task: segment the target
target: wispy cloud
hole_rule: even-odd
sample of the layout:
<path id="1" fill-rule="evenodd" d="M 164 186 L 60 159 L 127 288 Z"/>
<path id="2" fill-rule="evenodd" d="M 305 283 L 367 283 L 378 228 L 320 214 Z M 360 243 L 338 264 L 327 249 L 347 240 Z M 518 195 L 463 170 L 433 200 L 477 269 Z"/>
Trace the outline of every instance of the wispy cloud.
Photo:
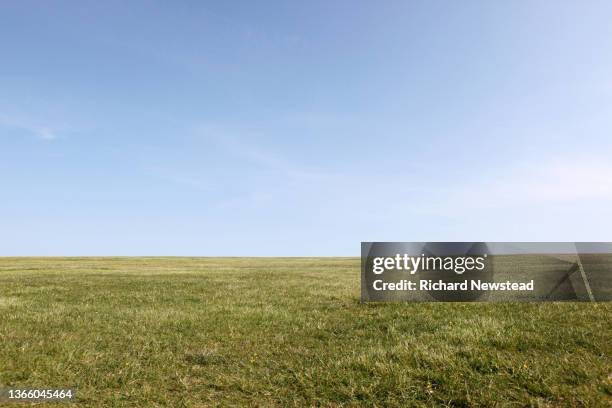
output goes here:
<path id="1" fill-rule="evenodd" d="M 297 212 L 302 211 L 308 212 L 318 207 L 319 216 L 330 216 L 334 218 L 361 217 L 366 216 L 377 219 L 385 219 L 404 212 L 411 196 L 419 187 L 403 183 L 410 174 L 388 174 L 384 171 L 347 163 L 342 169 L 308 165 L 303 162 L 299 153 L 284 151 L 278 147 L 264 144 L 257 129 L 236 128 L 217 124 L 208 124 L 197 126 L 195 133 L 212 145 L 222 154 L 250 165 L 254 182 L 249 183 L 238 193 L 230 197 L 225 197 L 217 203 L 217 208 L 228 208 L 252 206 L 265 206 L 273 202 L 282 208 Z M 376 203 L 390 191 L 394 191 L 394 202 L 398 209 L 392 214 L 388 214 Z M 347 200 L 357 203 L 347 207 Z M 401 190 L 396 187 L 403 184 Z M 325 207 L 320 206 L 324 200 Z"/>
<path id="2" fill-rule="evenodd" d="M 57 139 L 58 136 L 56 131 L 49 126 L 41 124 L 35 121 L 25 120 L 22 118 L 4 114 L 0 114 L 0 127 L 15 129 L 26 132 L 41 140 L 52 140 Z"/>
<path id="3" fill-rule="evenodd" d="M 208 180 L 200 176 L 158 166 L 150 166 L 145 169 L 146 174 L 168 182 L 200 191 L 211 191 L 215 186 Z"/>
<path id="4" fill-rule="evenodd" d="M 548 163 L 536 173 L 536 178 L 529 178 L 524 188 L 524 194 L 534 199 L 544 200 L 565 201 L 590 200 L 612 200 L 612 165 L 608 161 L 576 158 L 569 158 L 566 163 L 556 162 Z"/>
<path id="5" fill-rule="evenodd" d="M 516 211 L 527 208 L 532 209 L 536 206 L 573 205 L 583 204 L 588 206 L 612 201 L 612 164 L 602 158 L 575 156 L 544 158 L 537 162 L 525 163 L 514 163 L 500 169 L 493 174 L 483 176 L 480 181 L 467 182 L 450 189 L 444 194 L 446 198 L 438 203 L 431 203 L 431 212 L 452 216 L 466 211 L 466 209 L 484 211 Z"/>

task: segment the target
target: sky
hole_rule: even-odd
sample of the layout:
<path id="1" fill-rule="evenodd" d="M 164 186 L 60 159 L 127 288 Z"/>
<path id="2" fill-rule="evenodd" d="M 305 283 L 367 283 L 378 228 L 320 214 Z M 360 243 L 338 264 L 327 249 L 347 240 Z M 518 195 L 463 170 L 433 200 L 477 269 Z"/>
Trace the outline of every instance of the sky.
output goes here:
<path id="1" fill-rule="evenodd" d="M 359 256 L 361 241 L 612 241 L 612 2 L 606 1 L 256 1 L 55 1 L 3 0 L 0 9 L 0 256 L 162 255 L 219 256 Z"/>

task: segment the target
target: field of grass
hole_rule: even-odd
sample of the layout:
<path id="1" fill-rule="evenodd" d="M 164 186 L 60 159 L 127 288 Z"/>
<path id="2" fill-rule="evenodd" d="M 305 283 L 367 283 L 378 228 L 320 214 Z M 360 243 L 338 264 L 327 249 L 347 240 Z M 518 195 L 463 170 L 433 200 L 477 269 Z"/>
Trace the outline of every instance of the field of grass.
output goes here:
<path id="1" fill-rule="evenodd" d="M 359 258 L 0 258 L 0 385 L 30 387 L 77 387 L 79 400 L 72 406 L 95 407 L 118 406 L 156 407 L 255 406 L 610 406 L 612 399 L 612 303 L 421 303 L 359 304 Z"/>

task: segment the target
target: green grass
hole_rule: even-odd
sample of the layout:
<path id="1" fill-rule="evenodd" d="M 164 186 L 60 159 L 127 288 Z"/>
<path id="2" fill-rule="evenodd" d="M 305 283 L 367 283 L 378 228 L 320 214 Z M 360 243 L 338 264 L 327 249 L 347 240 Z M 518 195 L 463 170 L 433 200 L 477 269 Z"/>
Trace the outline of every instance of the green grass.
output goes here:
<path id="1" fill-rule="evenodd" d="M 423 303 L 359 304 L 359 259 L 337 258 L 0 258 L 0 385 L 30 387 L 78 387 L 78 406 L 100 407 L 105 406 L 343 406 L 610 406 L 612 399 L 612 303 L 560 303 Z"/>

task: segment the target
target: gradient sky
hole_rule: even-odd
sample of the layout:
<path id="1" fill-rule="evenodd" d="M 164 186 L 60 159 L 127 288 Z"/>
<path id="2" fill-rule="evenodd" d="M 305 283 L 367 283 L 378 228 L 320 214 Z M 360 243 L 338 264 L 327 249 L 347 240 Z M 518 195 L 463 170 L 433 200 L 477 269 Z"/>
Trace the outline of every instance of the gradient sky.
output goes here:
<path id="1" fill-rule="evenodd" d="M 581 241 L 612 241 L 612 7 L 611 1 L 240 1 L 3 1 L 0 7 L 0 255 L 359 255 L 360 241 Z"/>

